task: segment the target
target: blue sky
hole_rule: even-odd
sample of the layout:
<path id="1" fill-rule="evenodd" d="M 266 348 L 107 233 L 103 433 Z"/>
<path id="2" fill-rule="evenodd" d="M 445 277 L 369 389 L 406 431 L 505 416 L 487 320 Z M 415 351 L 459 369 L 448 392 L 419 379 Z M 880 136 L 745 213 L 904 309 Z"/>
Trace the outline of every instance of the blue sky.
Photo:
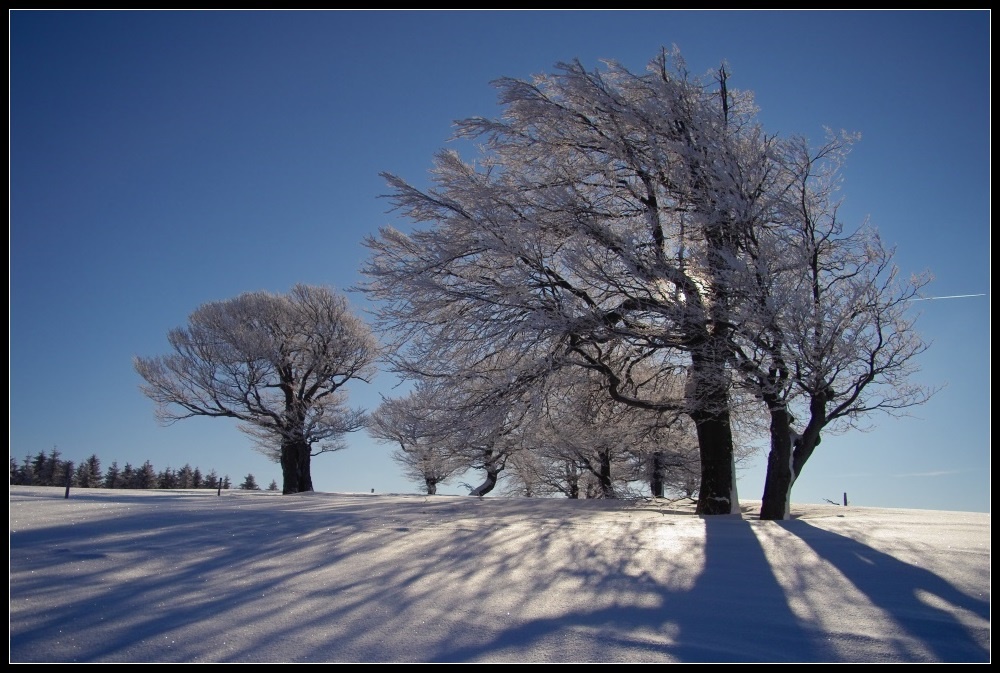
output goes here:
<path id="1" fill-rule="evenodd" d="M 529 76 L 576 57 L 591 68 L 607 57 L 638 71 L 662 48 L 677 44 L 694 74 L 728 63 L 732 87 L 754 91 L 767 130 L 822 139 L 824 126 L 862 133 L 845 170 L 843 213 L 849 223 L 869 218 L 896 251 L 902 271 L 934 273 L 928 296 L 978 295 L 918 302 L 920 330 L 931 343 L 919 380 L 944 390 L 908 418 L 873 417 L 873 430 L 825 438 L 794 488 L 793 501 L 816 503 L 843 497 L 858 505 L 974 511 L 990 510 L 990 10 L 940 11 L 21 11 L 10 11 L 10 453 L 18 459 L 57 447 L 64 459 L 79 461 L 96 453 L 103 464 L 151 461 L 158 470 L 188 464 L 239 479 L 251 472 L 265 485 L 281 473 L 226 419 L 192 419 L 161 428 L 140 388 L 130 359 L 167 352 L 166 334 L 201 304 L 254 290 L 285 292 L 298 281 L 346 289 L 360 280 L 364 236 L 385 224 L 400 224 L 387 210 L 380 170 L 422 183 L 435 151 L 447 145 L 453 119 L 499 113 L 491 79 Z M 417 492 L 388 458 L 390 448 L 356 434 L 345 451 L 315 458 L 312 473 L 317 491 Z M 373 409 L 393 382 L 387 375 L 350 389 L 354 404 Z M 763 487 L 764 457 L 740 474 L 740 497 L 759 500 Z M 464 493 L 458 482 L 439 492 Z M 364 297 L 349 296 L 360 311 Z"/>

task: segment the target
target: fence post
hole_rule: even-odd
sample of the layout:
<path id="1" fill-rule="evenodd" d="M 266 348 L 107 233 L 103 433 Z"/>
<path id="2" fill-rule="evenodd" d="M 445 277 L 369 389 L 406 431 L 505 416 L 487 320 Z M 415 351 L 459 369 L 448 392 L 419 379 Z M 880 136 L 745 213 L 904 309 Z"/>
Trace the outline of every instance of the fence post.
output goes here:
<path id="1" fill-rule="evenodd" d="M 64 499 L 68 499 L 72 480 L 73 470 L 73 462 L 68 462 L 66 465 L 66 471 L 65 494 Z"/>
<path id="2" fill-rule="evenodd" d="M 844 492 L 843 497 L 843 506 L 847 507 L 846 506 L 848 505 L 848 501 L 846 492 Z"/>
<path id="3" fill-rule="evenodd" d="M 221 493 L 223 482 L 223 480 L 224 479 L 220 478 L 218 484 L 218 490 L 217 495 L 221 497 Z"/>

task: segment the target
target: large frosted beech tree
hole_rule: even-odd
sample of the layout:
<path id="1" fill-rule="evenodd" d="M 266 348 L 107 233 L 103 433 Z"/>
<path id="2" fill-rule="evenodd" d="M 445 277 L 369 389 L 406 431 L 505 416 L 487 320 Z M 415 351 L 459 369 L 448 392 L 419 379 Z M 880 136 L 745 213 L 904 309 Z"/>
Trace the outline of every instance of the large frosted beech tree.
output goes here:
<path id="1" fill-rule="evenodd" d="M 754 122 L 751 96 L 729 90 L 724 67 L 705 80 L 689 77 L 678 53 L 654 58 L 643 76 L 612 63 L 593 73 L 577 62 L 558 65 L 555 73 L 530 80 L 502 79 L 496 82 L 505 111 L 500 119 L 471 118 L 457 123 L 457 137 L 482 141 L 483 152 L 476 164 L 465 163 L 454 151 L 437 154 L 430 188 L 424 190 L 386 173 L 392 206 L 415 225 L 409 234 L 387 226 L 365 242 L 373 254 L 363 270 L 368 280 L 363 287 L 377 303 L 376 327 L 395 338 L 397 372 L 428 377 L 452 368 L 456 343 L 477 363 L 503 350 L 517 356 L 495 375 L 498 388 L 533 379 L 572 362 L 603 374 L 606 392 L 619 402 L 651 410 L 689 414 L 698 436 L 701 470 L 697 512 L 704 514 L 738 513 L 729 395 L 731 386 L 733 277 L 747 234 L 769 215 L 775 177 L 768 139 Z M 630 362 L 654 363 L 672 374 L 683 372 L 688 382 L 683 397 L 672 399 L 644 397 L 631 377 Z"/>
<path id="2" fill-rule="evenodd" d="M 264 445 L 265 452 L 281 464 L 284 494 L 312 491 L 311 458 L 317 454 L 342 448 L 344 436 L 365 426 L 365 412 L 347 407 L 345 384 L 353 380 L 369 381 L 379 347 L 367 324 L 352 313 L 346 299 L 329 288 L 299 284 L 286 295 L 251 291 L 232 299 L 204 304 L 191 314 L 187 326 L 171 330 L 167 337 L 173 353 L 155 357 L 135 357 L 133 366 L 144 381 L 140 388 L 156 405 L 156 417 L 165 424 L 196 416 L 232 418 L 240 422 L 239 428 Z"/>
<path id="3" fill-rule="evenodd" d="M 480 141 L 480 155 L 473 164 L 446 150 L 436 156 L 429 189 L 423 189 L 386 172 L 390 203 L 412 226 L 407 233 L 387 226 L 365 242 L 373 253 L 363 270 L 369 280 L 363 288 L 379 303 L 376 327 L 394 339 L 393 367 L 405 377 L 485 376 L 484 362 L 503 363 L 491 371 L 496 397 L 528 388 L 568 365 L 600 373 L 604 389 L 613 401 L 665 415 L 687 414 L 697 436 L 700 468 L 697 511 L 702 514 L 737 513 L 735 428 L 752 427 L 762 410 L 769 420 L 771 445 L 761 518 L 785 518 L 792 486 L 822 433 L 854 426 L 873 411 L 895 412 L 924 401 L 930 392 L 908 381 L 924 345 L 915 332 L 908 304 L 927 279 L 901 280 L 887 250 L 869 228 L 844 232 L 835 197 L 841 161 L 853 139 L 843 134 L 814 149 L 803 138 L 768 136 L 756 121 L 751 95 L 731 90 L 725 66 L 703 78 L 690 77 L 679 54 L 663 52 L 639 75 L 611 62 L 594 72 L 573 61 L 529 81 L 498 79 L 502 114 L 498 119 L 473 118 L 456 122 L 457 138 Z M 679 376 L 687 382 L 680 394 L 663 394 Z"/>

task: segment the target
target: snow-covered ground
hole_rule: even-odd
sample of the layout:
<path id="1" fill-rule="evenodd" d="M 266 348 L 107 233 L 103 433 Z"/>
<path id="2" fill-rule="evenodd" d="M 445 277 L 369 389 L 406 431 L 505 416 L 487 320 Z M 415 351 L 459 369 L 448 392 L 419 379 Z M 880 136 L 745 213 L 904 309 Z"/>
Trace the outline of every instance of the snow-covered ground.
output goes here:
<path id="1" fill-rule="evenodd" d="M 743 516 L 698 517 L 687 503 L 316 493 L 288 496 L 266 492 L 73 489 L 13 486 L 10 490 L 10 662 L 990 662 L 990 514 L 827 505 L 792 506 L 792 521 L 770 522 L 757 519 L 758 501 L 743 501 Z"/>

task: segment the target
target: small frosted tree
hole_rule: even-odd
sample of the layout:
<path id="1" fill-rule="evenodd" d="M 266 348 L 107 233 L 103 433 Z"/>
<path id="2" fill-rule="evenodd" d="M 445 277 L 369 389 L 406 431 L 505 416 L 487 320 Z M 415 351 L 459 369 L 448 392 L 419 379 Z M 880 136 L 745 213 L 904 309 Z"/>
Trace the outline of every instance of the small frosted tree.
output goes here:
<path id="1" fill-rule="evenodd" d="M 455 432 L 441 404 L 443 397 L 439 388 L 430 385 L 418 383 L 410 393 L 400 398 L 385 399 L 371 415 L 368 433 L 380 442 L 396 445 L 390 457 L 401 467 L 406 479 L 420 484 L 427 496 L 436 494 L 438 485 L 447 482 L 451 477 L 467 468 L 468 464 L 455 447 Z"/>
<path id="2" fill-rule="evenodd" d="M 135 368 L 144 381 L 140 389 L 156 404 L 157 418 L 166 423 L 197 416 L 237 419 L 240 429 L 250 435 L 264 453 L 281 464 L 284 494 L 312 491 L 311 458 L 320 453 L 343 449 L 345 435 L 365 427 L 365 411 L 348 408 L 345 385 L 354 380 L 367 382 L 373 374 L 378 345 L 366 324 L 352 313 L 345 298 L 327 288 L 299 284 L 286 295 L 258 292 L 246 293 L 229 300 L 204 304 L 190 316 L 188 326 L 169 331 L 168 338 L 173 354 L 133 360 Z"/>
<path id="3" fill-rule="evenodd" d="M 197 488 L 194 484 L 194 471 L 188 463 L 183 466 L 177 472 L 177 488 L 186 489 Z"/>
<path id="4" fill-rule="evenodd" d="M 135 488 L 144 489 L 153 489 L 158 487 L 159 481 L 159 476 L 151 462 L 152 461 L 146 460 L 135 473 Z"/>
<path id="5" fill-rule="evenodd" d="M 112 461 L 104 475 L 102 484 L 103 488 L 109 489 L 122 488 L 122 478 L 121 471 L 118 465 L 117 461 Z"/>

